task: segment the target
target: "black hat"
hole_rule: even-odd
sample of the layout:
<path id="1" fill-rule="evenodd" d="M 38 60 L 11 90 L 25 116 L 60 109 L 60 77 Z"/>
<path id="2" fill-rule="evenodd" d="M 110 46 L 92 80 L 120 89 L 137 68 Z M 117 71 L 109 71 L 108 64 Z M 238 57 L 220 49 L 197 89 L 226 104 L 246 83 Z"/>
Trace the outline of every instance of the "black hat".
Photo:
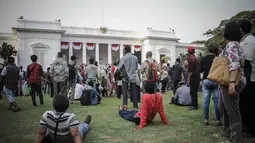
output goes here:
<path id="1" fill-rule="evenodd" d="M 71 58 L 71 60 L 76 60 L 77 59 L 76 56 L 72 55 Z"/>

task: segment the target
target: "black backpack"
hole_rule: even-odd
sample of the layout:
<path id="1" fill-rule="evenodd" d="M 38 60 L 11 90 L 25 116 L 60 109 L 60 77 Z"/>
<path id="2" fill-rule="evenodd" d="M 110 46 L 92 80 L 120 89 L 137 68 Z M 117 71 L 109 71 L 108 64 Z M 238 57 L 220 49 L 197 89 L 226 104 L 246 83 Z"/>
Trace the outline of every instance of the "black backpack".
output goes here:
<path id="1" fill-rule="evenodd" d="M 81 105 L 87 106 L 85 105 L 91 105 L 91 90 L 84 90 L 81 97 L 80 96 L 80 101 Z"/>
<path id="2" fill-rule="evenodd" d="M 76 76 L 76 70 L 75 65 L 69 65 L 71 64 L 68 65 L 69 69 L 69 80 L 74 80 Z"/>

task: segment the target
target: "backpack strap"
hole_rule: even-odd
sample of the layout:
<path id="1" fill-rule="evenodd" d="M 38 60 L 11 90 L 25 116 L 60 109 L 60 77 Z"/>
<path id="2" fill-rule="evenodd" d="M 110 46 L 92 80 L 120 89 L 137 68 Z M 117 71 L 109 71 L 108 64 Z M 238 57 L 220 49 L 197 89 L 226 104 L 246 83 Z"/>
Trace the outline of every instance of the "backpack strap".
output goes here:
<path id="1" fill-rule="evenodd" d="M 57 135 L 57 131 L 59 124 L 59 120 L 64 113 L 60 114 L 60 115 L 58 119 L 57 118 L 56 126 L 54 130 L 54 134 L 53 143 L 56 141 Z"/>

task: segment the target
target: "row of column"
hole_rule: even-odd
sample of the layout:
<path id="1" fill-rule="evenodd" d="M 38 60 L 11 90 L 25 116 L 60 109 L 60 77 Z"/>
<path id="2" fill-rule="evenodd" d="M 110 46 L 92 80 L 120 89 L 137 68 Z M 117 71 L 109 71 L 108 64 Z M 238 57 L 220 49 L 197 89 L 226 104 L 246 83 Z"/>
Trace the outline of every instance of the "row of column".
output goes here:
<path id="1" fill-rule="evenodd" d="M 82 43 L 82 54 L 83 52 L 82 56 L 83 55 L 82 59 L 83 63 L 84 63 L 88 62 L 86 60 L 87 54 L 86 49 L 87 43 L 83 42 L 85 43 Z M 111 49 L 112 44 L 108 44 L 108 63 L 111 64 L 112 62 L 112 47 Z M 96 47 L 95 45 L 95 60 L 99 62 L 99 44 L 101 43 L 95 43 Z M 72 46 L 73 46 L 72 44 L 74 43 L 70 42 L 69 43 L 69 60 L 73 54 L 73 50 Z M 123 44 L 119 44 L 120 48 L 119 46 L 120 58 L 124 57 L 123 56 L 124 45 Z M 131 53 L 134 54 L 134 45 L 132 45 L 131 48 Z"/>

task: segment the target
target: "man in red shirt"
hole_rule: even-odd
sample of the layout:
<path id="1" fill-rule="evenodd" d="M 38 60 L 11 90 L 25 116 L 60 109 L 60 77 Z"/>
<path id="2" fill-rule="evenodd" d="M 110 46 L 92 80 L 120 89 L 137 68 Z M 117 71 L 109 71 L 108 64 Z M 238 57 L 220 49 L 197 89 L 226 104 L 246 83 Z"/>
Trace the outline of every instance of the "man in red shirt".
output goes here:
<path id="1" fill-rule="evenodd" d="M 43 96 L 41 88 L 41 79 L 43 76 L 43 70 L 41 65 L 37 63 L 37 57 L 36 55 L 32 55 L 30 58 L 33 63 L 28 66 L 27 69 L 27 74 L 28 82 L 31 88 L 31 96 L 34 108 L 35 107 L 37 106 L 36 99 L 35 100 L 36 95 L 35 93 L 36 91 L 39 96 L 41 106 L 42 105 L 44 104 L 43 100 Z"/>
<path id="2" fill-rule="evenodd" d="M 188 50 L 189 57 L 188 58 L 188 84 L 190 87 L 190 93 L 192 101 L 192 103 L 190 107 L 189 106 L 189 110 L 197 110 L 198 108 L 198 96 L 197 94 L 199 86 L 200 76 L 199 65 L 199 61 L 195 55 L 195 48 L 193 47 L 189 47 Z"/>
<path id="3" fill-rule="evenodd" d="M 143 127 L 147 125 L 147 123 L 151 123 L 154 118 L 155 117 L 157 112 L 158 112 L 160 116 L 162 121 L 164 124 L 168 124 L 168 120 L 164 112 L 164 109 L 161 95 L 157 93 L 155 93 L 155 83 L 147 82 L 146 83 L 144 87 L 146 92 L 146 93 L 142 95 L 142 103 L 141 108 L 139 112 L 135 110 L 127 110 L 127 107 L 125 106 L 121 106 L 120 109 L 119 113 L 121 117 L 127 120 L 135 122 L 136 125 L 139 125 L 138 129 L 142 129 Z"/>

